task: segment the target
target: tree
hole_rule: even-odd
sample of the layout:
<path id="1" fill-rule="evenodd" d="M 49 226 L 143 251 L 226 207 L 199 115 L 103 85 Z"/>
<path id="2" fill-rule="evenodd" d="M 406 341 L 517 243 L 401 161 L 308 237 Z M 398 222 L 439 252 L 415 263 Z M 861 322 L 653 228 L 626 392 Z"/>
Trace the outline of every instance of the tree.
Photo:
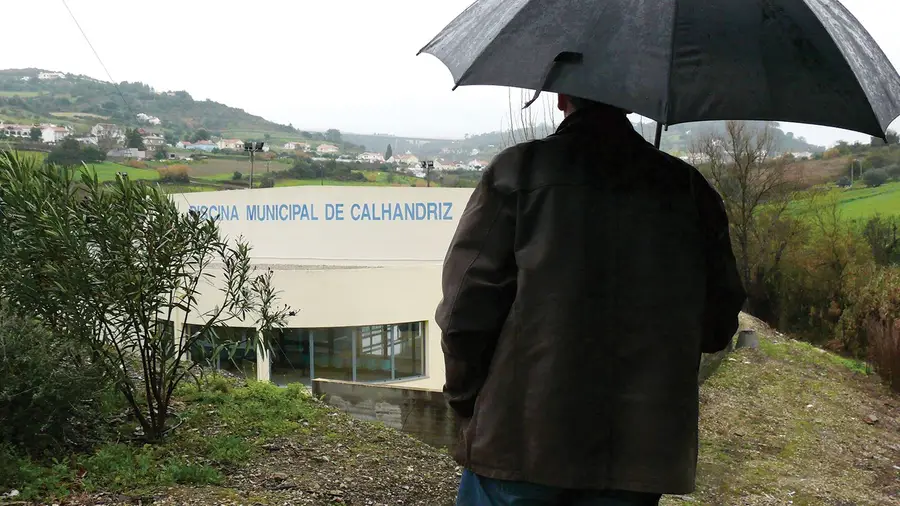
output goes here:
<path id="1" fill-rule="evenodd" d="M 384 157 L 385 160 L 389 160 L 393 155 L 393 150 L 391 144 L 388 144 Z"/>
<path id="2" fill-rule="evenodd" d="M 84 146 L 76 140 L 72 138 L 66 138 L 48 155 L 47 160 L 48 163 L 67 167 L 80 165 L 83 163 L 94 163 L 101 162 L 106 159 L 105 153 L 94 147 L 90 146 Z"/>
<path id="3" fill-rule="evenodd" d="M 888 145 L 893 145 L 900 144 L 900 134 L 893 130 L 886 131 L 887 145 L 883 139 L 876 137 L 870 137 L 870 145 L 873 147 L 878 147 Z"/>
<path id="4" fill-rule="evenodd" d="M 160 160 L 164 160 L 168 158 L 168 152 L 166 146 L 158 146 L 154 154 L 154 158 L 159 161 Z"/>
<path id="5" fill-rule="evenodd" d="M 201 140 L 210 140 L 211 136 L 210 132 L 205 129 L 201 128 L 194 132 L 190 139 L 193 143 L 197 142 Z"/>
<path id="6" fill-rule="evenodd" d="M 883 184 L 888 181 L 888 176 L 886 172 L 882 169 L 871 169 L 863 173 L 863 179 L 866 184 L 871 187 L 877 187 Z"/>
<path id="7" fill-rule="evenodd" d="M 785 173 L 791 162 L 783 158 L 774 158 L 774 140 L 771 126 L 767 125 L 759 129 L 753 129 L 743 122 L 726 122 L 725 135 L 712 134 L 697 141 L 692 149 L 693 158 L 703 162 L 707 176 L 723 198 L 730 223 L 730 230 L 743 283 L 748 292 L 748 301 L 752 307 L 755 297 L 762 298 L 761 291 L 768 275 L 775 272 L 792 235 L 789 226 L 776 243 L 772 242 L 773 230 L 785 228 L 784 219 L 791 195 Z M 766 214 L 761 213 L 765 205 Z"/>
<path id="8" fill-rule="evenodd" d="M 262 352 L 272 349 L 272 330 L 281 326 L 291 311 L 285 306 L 276 307 L 278 295 L 272 286 L 272 270 L 259 275 L 251 265 L 248 244 L 223 240 L 216 222 L 195 212 L 182 213 L 158 187 L 119 177 L 111 186 L 101 185 L 93 171 L 82 167 L 77 187 L 73 171 L 3 152 L 0 156 L 0 226 L 0 296 L 18 314 L 38 318 L 55 337 L 89 347 L 93 362 L 102 365 L 130 406 L 148 441 L 160 441 L 171 428 L 168 421 L 173 394 L 182 381 L 195 377 L 198 365 L 190 360 L 191 352 L 206 343 L 218 354 L 226 351 L 231 357 L 239 345 Z M 238 320 L 259 330 L 239 339 L 214 332 L 214 328 Z M 212 285 L 222 299 L 209 310 L 198 307 L 198 297 Z M 188 321 L 201 322 L 196 329 L 187 327 Z"/>
<path id="9" fill-rule="evenodd" d="M 143 138 L 138 129 L 128 129 L 126 132 L 126 148 L 135 148 L 141 150 L 145 150 L 146 148 L 143 141 Z"/>
<path id="10" fill-rule="evenodd" d="M 334 143 L 341 144 L 342 140 L 341 132 L 336 129 L 328 129 L 325 134 L 325 140 L 329 142 Z"/>
<path id="11" fill-rule="evenodd" d="M 550 95 L 542 95 L 539 100 L 526 109 L 525 105 L 530 98 L 531 91 L 520 90 L 518 98 L 514 97 L 512 88 L 510 89 L 508 99 L 509 111 L 507 120 L 510 124 L 502 128 L 503 132 L 502 144 L 505 148 L 519 143 L 542 138 L 554 132 L 557 127 L 557 114 Z"/>
<path id="12" fill-rule="evenodd" d="M 42 132 L 40 128 L 36 127 L 31 127 L 29 135 L 31 140 L 36 142 L 41 140 L 42 136 Z"/>

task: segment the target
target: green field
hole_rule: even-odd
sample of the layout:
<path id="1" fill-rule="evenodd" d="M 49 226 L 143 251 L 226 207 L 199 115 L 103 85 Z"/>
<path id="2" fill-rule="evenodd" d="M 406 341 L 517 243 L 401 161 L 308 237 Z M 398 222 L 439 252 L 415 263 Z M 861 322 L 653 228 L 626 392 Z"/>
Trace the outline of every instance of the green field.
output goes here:
<path id="1" fill-rule="evenodd" d="M 30 98 L 42 95 L 45 93 L 32 91 L 30 92 L 26 91 L 0 91 L 0 97 L 13 97 Z"/>
<path id="2" fill-rule="evenodd" d="M 853 220 L 866 219 L 877 214 L 888 216 L 900 216 L 900 182 L 891 182 L 875 188 L 865 186 L 861 183 L 857 183 L 853 188 L 844 189 L 840 188 L 835 188 L 830 191 L 837 196 L 841 214 L 844 219 Z M 791 204 L 792 211 L 803 213 L 807 211 L 811 200 L 802 198 Z"/>
<path id="3" fill-rule="evenodd" d="M 88 165 L 96 171 L 98 178 L 101 182 L 106 181 L 114 181 L 118 172 L 122 172 L 127 173 L 129 178 L 133 180 L 155 180 L 159 179 L 159 173 L 154 169 L 146 169 L 134 168 L 112 162 L 101 162 L 103 163 Z"/>

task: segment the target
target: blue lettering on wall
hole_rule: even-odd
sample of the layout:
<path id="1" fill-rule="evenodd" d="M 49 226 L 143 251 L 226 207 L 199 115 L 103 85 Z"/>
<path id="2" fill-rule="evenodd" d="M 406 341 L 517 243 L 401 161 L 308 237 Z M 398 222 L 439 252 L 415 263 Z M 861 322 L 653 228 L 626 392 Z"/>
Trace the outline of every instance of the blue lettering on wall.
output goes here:
<path id="1" fill-rule="evenodd" d="M 221 204 L 205 205 L 191 205 L 189 211 L 198 213 L 202 218 L 224 221 L 239 221 L 243 219 L 248 221 L 263 222 L 318 221 L 320 220 L 315 203 L 270 203 L 268 204 L 249 204 L 245 206 L 243 215 L 238 212 L 238 206 Z M 369 202 L 367 203 L 354 203 L 349 205 L 349 216 L 352 221 L 453 221 L 453 202 Z M 324 208 L 324 221 L 345 221 L 345 203 L 325 203 Z"/>

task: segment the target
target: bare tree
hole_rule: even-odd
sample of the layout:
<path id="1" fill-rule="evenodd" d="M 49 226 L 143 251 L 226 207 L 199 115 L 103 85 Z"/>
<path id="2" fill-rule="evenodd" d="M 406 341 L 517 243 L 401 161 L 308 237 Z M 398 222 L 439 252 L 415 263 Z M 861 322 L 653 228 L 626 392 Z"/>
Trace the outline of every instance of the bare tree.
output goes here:
<path id="1" fill-rule="evenodd" d="M 753 128 L 742 122 L 732 121 L 726 123 L 724 134 L 713 134 L 696 141 L 691 151 L 691 161 L 698 165 L 722 196 L 730 222 L 731 234 L 744 285 L 749 290 L 751 307 L 753 302 L 754 288 L 761 289 L 767 275 L 775 271 L 792 237 L 796 236 L 797 228 L 786 222 L 786 211 L 790 201 L 791 189 L 786 173 L 791 163 L 789 159 L 775 156 L 775 139 L 772 126 L 768 124 L 760 128 Z"/>
<path id="2" fill-rule="evenodd" d="M 529 90 L 516 90 L 510 88 L 508 94 L 509 110 L 507 120 L 509 124 L 502 126 L 504 148 L 520 143 L 542 138 L 556 131 L 557 124 L 557 112 L 551 95 L 544 94 L 528 108 L 523 108 L 534 92 Z"/>

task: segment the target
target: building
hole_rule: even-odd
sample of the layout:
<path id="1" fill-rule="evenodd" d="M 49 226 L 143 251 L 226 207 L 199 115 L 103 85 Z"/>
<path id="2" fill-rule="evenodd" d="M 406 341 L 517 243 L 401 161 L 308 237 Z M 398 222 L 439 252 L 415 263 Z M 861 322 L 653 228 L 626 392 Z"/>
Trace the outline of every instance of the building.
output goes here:
<path id="1" fill-rule="evenodd" d="M 72 133 L 68 128 L 51 125 L 42 125 L 41 130 L 42 142 L 49 144 L 55 144 L 62 141 Z"/>
<path id="2" fill-rule="evenodd" d="M 216 143 L 217 149 L 228 150 L 244 150 L 244 142 L 239 139 L 221 139 Z"/>
<path id="3" fill-rule="evenodd" d="M 366 163 L 384 163 L 384 158 L 382 154 L 378 153 L 369 152 L 365 152 L 357 156 L 357 160 Z"/>
<path id="4" fill-rule="evenodd" d="M 91 136 L 84 137 L 78 137 L 74 139 L 82 144 L 86 145 L 99 146 L 99 141 L 97 137 Z"/>
<path id="5" fill-rule="evenodd" d="M 484 169 L 489 163 L 482 160 L 474 159 L 467 164 L 467 169 L 475 171 Z"/>
<path id="6" fill-rule="evenodd" d="M 218 149 L 216 144 L 210 141 L 206 140 L 202 140 L 195 143 L 185 143 L 185 149 L 194 150 L 199 150 L 209 152 Z"/>
<path id="7" fill-rule="evenodd" d="M 316 149 L 317 154 L 334 154 L 339 152 L 340 150 L 338 147 L 330 144 L 320 144 Z"/>
<path id="8" fill-rule="evenodd" d="M 159 125 L 162 121 L 157 117 L 148 115 L 144 113 L 138 113 L 136 116 L 138 120 L 153 125 Z"/>
<path id="9" fill-rule="evenodd" d="M 311 149 L 309 143 L 291 141 L 284 144 L 283 148 L 287 150 L 301 150 L 308 153 Z"/>
<path id="10" fill-rule="evenodd" d="M 107 154 L 107 158 L 116 159 L 121 159 L 144 160 L 146 157 L 146 152 L 139 150 L 136 148 L 123 148 L 119 149 L 110 150 Z"/>
<path id="11" fill-rule="evenodd" d="M 95 137 L 103 137 L 114 138 L 120 140 L 125 140 L 125 131 L 120 126 L 113 124 L 99 123 L 91 127 L 91 135 Z"/>
<path id="12" fill-rule="evenodd" d="M 175 145 L 176 148 L 183 149 L 190 149 L 190 147 L 192 143 L 188 141 L 178 141 Z"/>
<path id="13" fill-rule="evenodd" d="M 65 74 L 61 72 L 40 72 L 38 75 L 38 79 L 43 80 L 51 80 L 63 78 L 65 77 Z"/>
<path id="14" fill-rule="evenodd" d="M 154 150 L 166 144 L 164 137 L 160 135 L 151 133 L 143 136 L 142 137 L 144 144 L 147 149 Z"/>
<path id="15" fill-rule="evenodd" d="M 32 125 L 8 124 L 0 123 L 0 130 L 8 137 L 29 138 L 30 136 Z"/>
<path id="16" fill-rule="evenodd" d="M 273 268 L 275 288 L 281 292 L 279 301 L 297 311 L 279 332 L 274 352 L 254 354 L 235 365 L 224 359 L 219 365 L 232 371 L 281 384 L 300 382 L 309 384 L 312 378 L 381 383 L 401 382 L 405 386 L 439 390 L 445 379 L 439 329 L 434 320 L 435 309 L 441 298 L 441 273 L 444 256 L 472 190 L 451 188 L 367 187 L 320 187 L 316 186 L 192 193 L 172 196 L 181 211 L 193 210 L 217 220 L 224 236 L 245 238 L 252 247 L 251 255 L 260 268 Z M 219 303 L 215 290 L 204 290 L 198 302 L 201 313 Z M 175 323 L 200 324 L 200 317 L 178 315 Z M 235 322 L 227 332 L 253 332 L 244 323 Z"/>

